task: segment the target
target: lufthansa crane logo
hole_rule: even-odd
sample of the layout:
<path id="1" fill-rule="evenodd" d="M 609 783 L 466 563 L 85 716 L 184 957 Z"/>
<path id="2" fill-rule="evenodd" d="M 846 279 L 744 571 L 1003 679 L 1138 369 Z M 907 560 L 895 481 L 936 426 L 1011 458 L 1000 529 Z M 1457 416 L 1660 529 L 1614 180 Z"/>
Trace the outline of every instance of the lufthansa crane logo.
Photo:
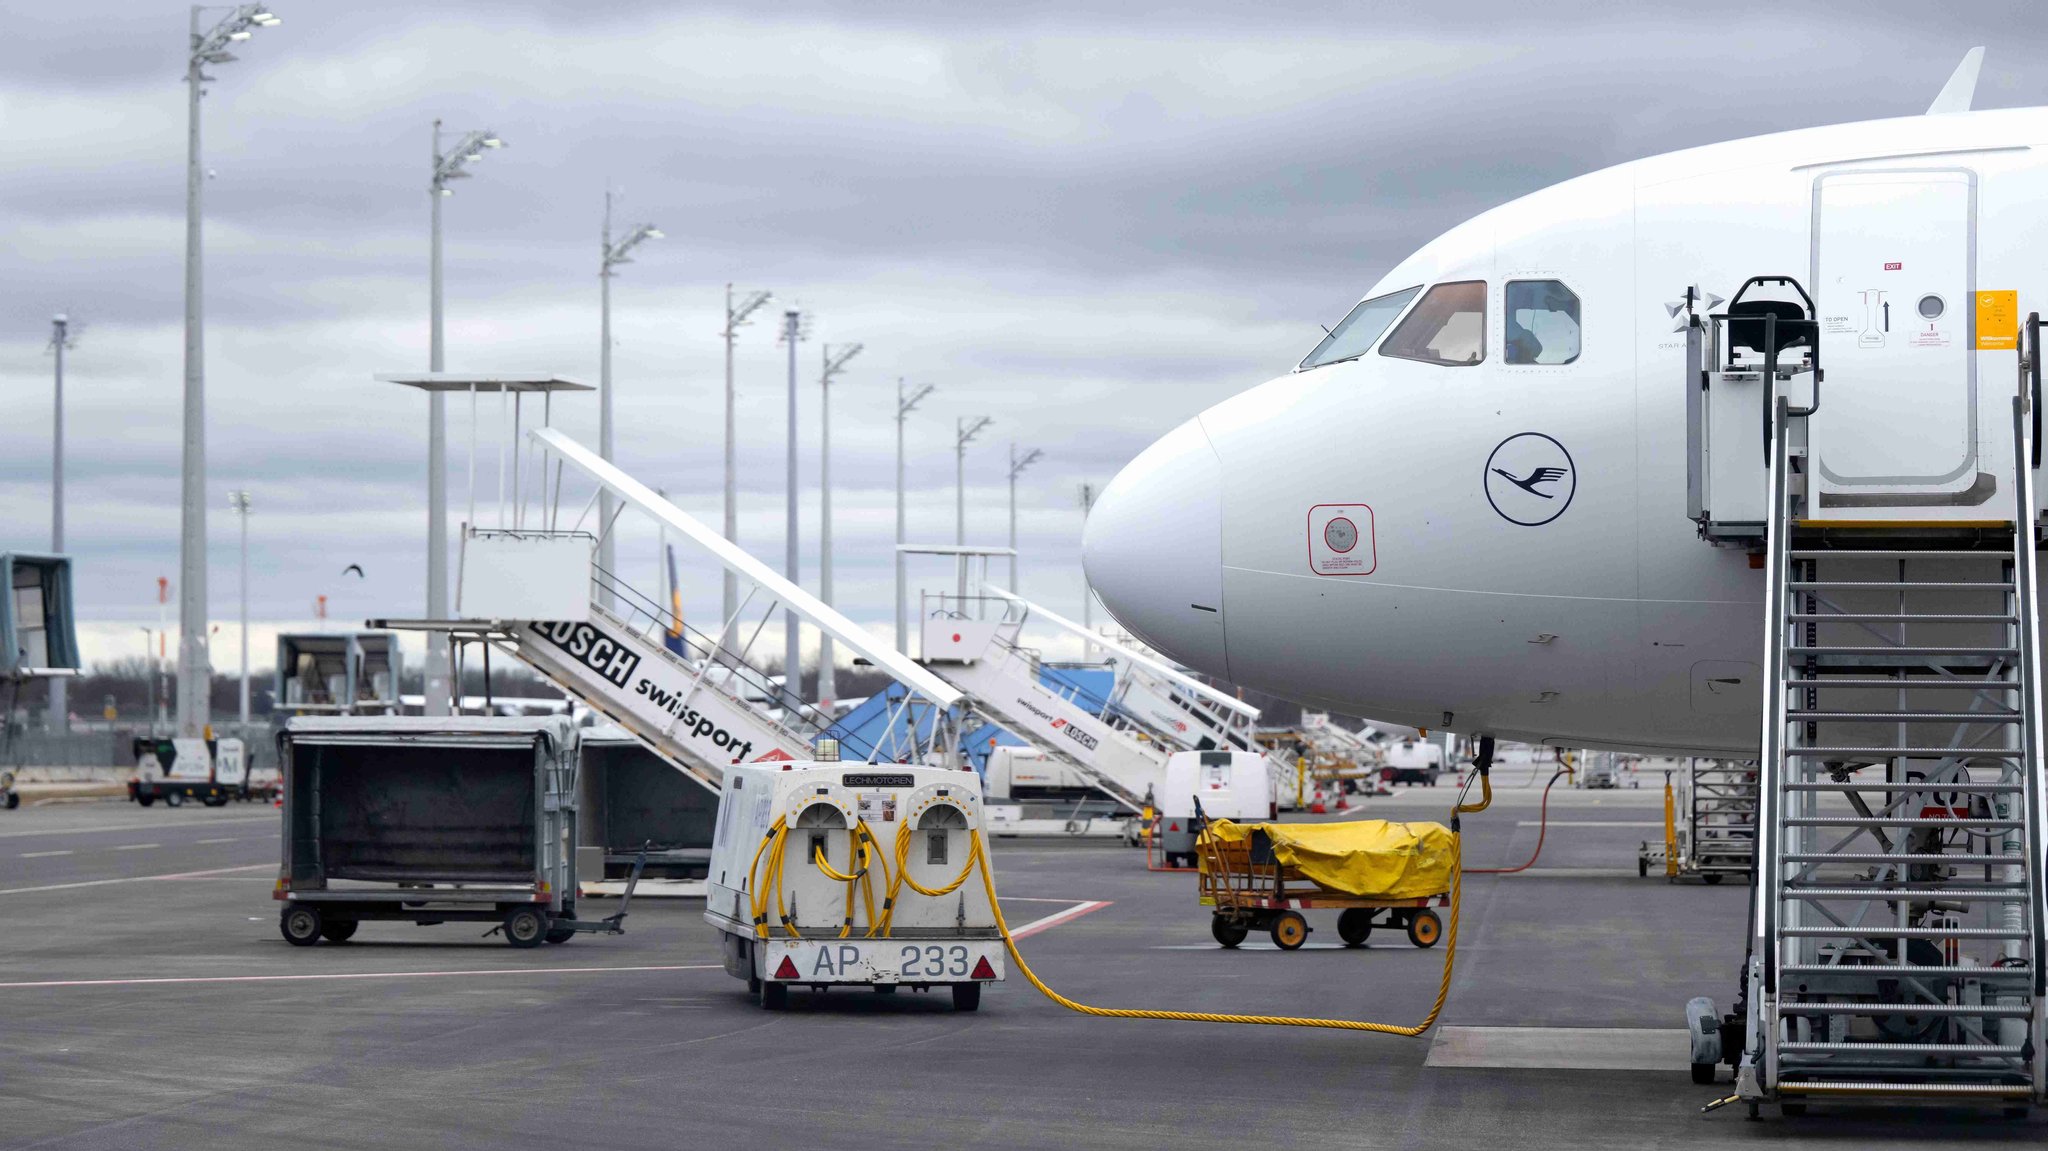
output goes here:
<path id="1" fill-rule="evenodd" d="M 1489 503 L 1502 518 L 1521 526 L 1541 526 L 1557 519 L 1569 507 L 1576 490 L 1576 469 L 1569 452 L 1555 439 L 1542 433 L 1526 432 L 1512 436 L 1498 444 L 1486 461 L 1483 482 Z"/>

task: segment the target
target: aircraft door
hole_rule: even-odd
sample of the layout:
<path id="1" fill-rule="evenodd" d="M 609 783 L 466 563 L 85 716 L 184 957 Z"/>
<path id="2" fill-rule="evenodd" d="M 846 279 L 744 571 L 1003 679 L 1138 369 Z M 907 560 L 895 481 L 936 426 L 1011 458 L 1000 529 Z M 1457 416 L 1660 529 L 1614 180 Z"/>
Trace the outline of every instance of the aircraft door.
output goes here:
<path id="1" fill-rule="evenodd" d="M 1888 495 L 1901 495 L 1900 504 L 1959 502 L 1952 494 L 1972 488 L 1980 468 L 1977 428 L 1973 314 L 1976 198 L 1975 174 L 1963 168 L 1826 173 L 1815 180 L 1812 284 L 1819 315 L 1822 365 L 1821 408 L 1810 427 L 1823 508 L 1886 506 Z"/>

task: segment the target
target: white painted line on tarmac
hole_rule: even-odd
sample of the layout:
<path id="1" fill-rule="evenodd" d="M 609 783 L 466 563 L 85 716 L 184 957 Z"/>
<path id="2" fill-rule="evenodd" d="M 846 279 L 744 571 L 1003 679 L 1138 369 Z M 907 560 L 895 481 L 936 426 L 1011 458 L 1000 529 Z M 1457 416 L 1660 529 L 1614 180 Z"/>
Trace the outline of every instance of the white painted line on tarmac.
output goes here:
<path id="1" fill-rule="evenodd" d="M 0 989 L 196 984 L 356 980 L 377 979 L 632 972 L 663 972 L 697 970 L 724 970 L 723 964 L 653 965 L 601 967 L 514 968 L 455 970 L 187 977 L 154 977 L 72 980 L 27 981 L 0 983 Z"/>
<path id="2" fill-rule="evenodd" d="M 234 837 L 218 838 L 202 839 L 195 842 L 199 845 L 207 845 L 233 843 L 240 841 Z"/>
<path id="3" fill-rule="evenodd" d="M 1068 909 L 1033 921 L 1011 932 L 1011 939 L 1020 939 L 1065 923 L 1110 906 L 1113 901 L 1083 901 Z"/>
<path id="4" fill-rule="evenodd" d="M 1078 902 L 1070 898 L 1036 897 L 1022 897 L 1007 895 L 1000 896 L 1001 902 L 1030 902 L 1053 903 L 1071 905 Z"/>
<path id="5" fill-rule="evenodd" d="M 1445 1026 L 1437 1029 L 1424 1064 L 1428 1067 L 1562 1069 L 1605 1071 L 1680 1071 L 1689 1065 L 1689 1036 L 1685 1028 L 1585 1028 L 1542 1026 L 1501 1027 Z"/>
<path id="6" fill-rule="evenodd" d="M 113 878 L 14 888 L 0 888 L 0 895 L 18 894 L 77 889 L 111 885 L 195 879 L 211 876 L 264 869 L 275 870 L 278 865 L 274 862 L 169 874 Z"/>
<path id="7" fill-rule="evenodd" d="M 113 850 L 120 851 L 130 851 L 152 849 L 160 848 L 163 845 L 156 843 L 139 844 L 119 845 L 113 848 Z"/>
<path id="8" fill-rule="evenodd" d="M 68 856 L 75 853 L 71 850 L 53 850 L 49 851 L 22 853 L 20 857 L 26 859 Z"/>
<path id="9" fill-rule="evenodd" d="M 1655 829 L 1661 829 L 1666 825 L 1660 821 L 1568 821 L 1552 820 L 1547 822 L 1549 827 Z M 1542 821 L 1523 820 L 1517 822 L 1516 827 L 1543 827 Z"/>
<path id="10" fill-rule="evenodd" d="M 159 824 L 130 824 L 126 825 L 102 825 L 78 827 L 58 827 L 43 829 L 0 832 L 0 839 L 39 836 L 156 830 Z M 261 816 L 209 818 L 200 817 L 201 821 L 194 826 L 212 827 L 229 824 L 264 822 L 276 823 L 280 818 L 275 814 Z"/>

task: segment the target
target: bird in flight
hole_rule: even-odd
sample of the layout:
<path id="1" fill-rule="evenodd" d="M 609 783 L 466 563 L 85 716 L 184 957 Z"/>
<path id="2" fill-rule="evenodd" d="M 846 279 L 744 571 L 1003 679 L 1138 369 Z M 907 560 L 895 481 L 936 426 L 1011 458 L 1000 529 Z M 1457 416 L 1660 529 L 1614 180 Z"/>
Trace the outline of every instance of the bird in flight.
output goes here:
<path id="1" fill-rule="evenodd" d="M 1569 475 L 1565 469 L 1557 467 L 1539 467 L 1526 479 L 1519 478 L 1504 469 L 1496 467 L 1491 470 L 1502 476 L 1519 488 L 1541 498 L 1554 498 L 1552 494 L 1535 490 L 1537 485 L 1560 480 Z"/>
<path id="2" fill-rule="evenodd" d="M 343 569 L 342 575 L 346 575 L 352 572 L 359 578 L 366 578 L 364 571 L 360 565 L 352 563 Z"/>

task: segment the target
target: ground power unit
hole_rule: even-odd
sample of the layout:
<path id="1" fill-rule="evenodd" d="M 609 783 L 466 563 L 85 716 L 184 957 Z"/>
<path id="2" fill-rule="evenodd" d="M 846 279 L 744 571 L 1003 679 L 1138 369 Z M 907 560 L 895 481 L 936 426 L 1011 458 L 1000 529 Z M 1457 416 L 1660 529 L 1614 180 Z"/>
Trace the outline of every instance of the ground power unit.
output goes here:
<path id="1" fill-rule="evenodd" d="M 724 965 L 769 1010 L 786 1008 L 791 987 L 823 991 L 839 985 L 866 985 L 881 993 L 949 988 L 956 1009 L 976 1010 L 983 986 L 1004 978 L 1004 943 L 990 899 L 993 885 L 985 852 L 981 782 L 975 772 L 916 766 L 827 763 L 784 763 L 735 766 L 726 775 L 717 818 L 707 890 L 706 918 L 721 934 Z"/>

